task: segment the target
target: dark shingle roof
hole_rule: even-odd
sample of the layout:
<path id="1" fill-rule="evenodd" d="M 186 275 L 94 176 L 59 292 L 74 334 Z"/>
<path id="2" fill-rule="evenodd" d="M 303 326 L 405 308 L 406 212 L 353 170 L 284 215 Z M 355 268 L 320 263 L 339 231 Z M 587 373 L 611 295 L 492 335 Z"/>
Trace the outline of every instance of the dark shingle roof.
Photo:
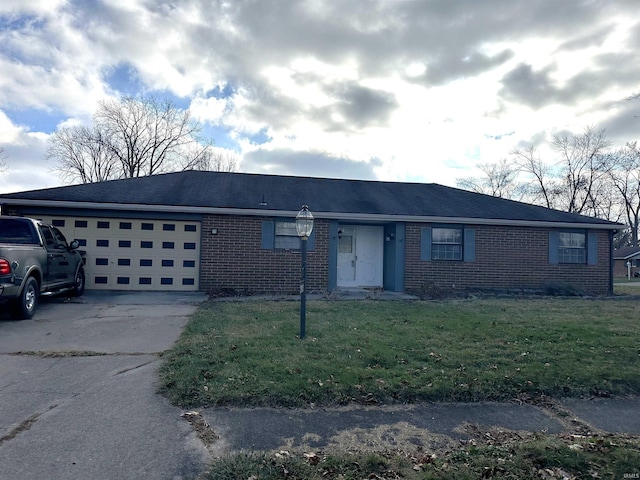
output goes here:
<path id="1" fill-rule="evenodd" d="M 613 255 L 614 259 L 626 259 L 640 253 L 640 247 L 624 247 L 614 251 Z"/>
<path id="2" fill-rule="evenodd" d="M 601 225 L 606 228 L 616 224 L 602 220 L 480 194 L 435 184 L 387 182 L 214 172 L 187 171 L 152 176 L 38 190 L 0 195 L 0 202 L 9 204 L 13 200 L 34 200 L 68 202 L 126 204 L 244 209 L 256 210 L 297 211 L 302 204 L 307 204 L 312 212 L 376 215 L 391 215 L 477 219 L 490 219 L 535 222 L 550 222 Z M 263 198 L 268 206 L 260 206 Z"/>

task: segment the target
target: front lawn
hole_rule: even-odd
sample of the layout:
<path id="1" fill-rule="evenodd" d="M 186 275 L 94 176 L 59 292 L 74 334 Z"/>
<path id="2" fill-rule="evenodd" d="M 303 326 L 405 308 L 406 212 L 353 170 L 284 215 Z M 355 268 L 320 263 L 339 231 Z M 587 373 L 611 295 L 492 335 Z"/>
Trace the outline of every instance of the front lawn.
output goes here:
<path id="1" fill-rule="evenodd" d="M 640 321 L 640 304 L 634 300 L 529 298 L 525 299 L 492 299 L 434 302 L 366 301 L 313 301 L 307 303 L 307 339 L 299 340 L 299 304 L 295 302 L 248 301 L 244 302 L 209 302 L 198 310 L 171 351 L 166 354 L 160 372 L 162 389 L 175 404 L 185 407 L 230 405 L 239 406 L 281 406 L 330 405 L 351 403 L 401 403 L 421 401 L 470 401 L 527 398 L 540 395 L 557 396 L 640 394 Z"/>

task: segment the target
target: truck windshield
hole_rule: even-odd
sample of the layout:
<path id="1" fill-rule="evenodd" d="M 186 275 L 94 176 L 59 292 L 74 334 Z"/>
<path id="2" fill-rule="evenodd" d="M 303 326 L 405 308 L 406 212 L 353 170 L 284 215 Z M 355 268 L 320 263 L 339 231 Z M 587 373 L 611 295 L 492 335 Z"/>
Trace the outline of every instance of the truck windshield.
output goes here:
<path id="1" fill-rule="evenodd" d="M 17 219 L 0 219 L 0 243 L 27 244 L 39 244 L 35 231 L 28 221 L 24 221 Z"/>

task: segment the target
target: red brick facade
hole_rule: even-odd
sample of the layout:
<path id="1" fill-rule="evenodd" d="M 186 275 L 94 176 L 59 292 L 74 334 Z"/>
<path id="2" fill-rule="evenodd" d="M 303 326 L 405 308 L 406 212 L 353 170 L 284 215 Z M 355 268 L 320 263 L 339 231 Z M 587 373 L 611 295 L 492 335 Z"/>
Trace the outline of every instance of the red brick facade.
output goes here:
<path id="1" fill-rule="evenodd" d="M 418 291 L 426 286 L 432 285 L 443 290 L 458 289 L 535 290 L 543 289 L 552 284 L 569 285 L 578 290 L 596 294 L 606 294 L 610 292 L 610 250 L 609 233 L 605 231 L 597 231 L 598 255 L 596 265 L 549 264 L 549 230 L 540 228 L 492 226 L 474 226 L 475 234 L 475 262 L 429 261 L 420 261 L 420 241 L 422 224 L 408 224 L 406 230 L 406 246 L 405 289 Z"/>
<path id="2" fill-rule="evenodd" d="M 262 222 L 266 219 L 262 217 L 211 215 L 202 219 L 202 249 L 200 290 L 212 291 L 228 289 L 242 293 L 257 294 L 261 293 L 280 294 L 299 293 L 301 272 L 301 256 L 299 251 L 262 249 Z M 307 257 L 307 292 L 325 292 L 328 288 L 328 222 L 315 221 L 315 248 L 309 251 Z M 217 229 L 217 235 L 210 234 L 213 228 Z"/>
<path id="3" fill-rule="evenodd" d="M 569 285 L 581 291 L 597 294 L 610 294 L 610 250 L 609 231 L 597 231 L 597 265 L 549 264 L 549 230 L 542 228 L 491 226 L 475 226 L 475 262 L 451 261 L 421 261 L 421 230 L 424 224 L 407 224 L 405 236 L 405 266 L 404 283 L 405 291 L 419 291 L 427 286 L 434 286 L 443 291 L 472 289 L 522 291 L 543 289 L 551 283 Z M 300 276 L 300 252 L 262 248 L 262 217 L 219 215 L 208 215 L 202 221 L 202 249 L 200 289 L 206 291 L 229 289 L 241 293 L 293 294 L 299 292 Z M 326 292 L 329 287 L 329 221 L 315 220 L 315 248 L 308 253 L 307 292 Z M 217 235 L 210 234 L 213 228 L 217 229 Z"/>

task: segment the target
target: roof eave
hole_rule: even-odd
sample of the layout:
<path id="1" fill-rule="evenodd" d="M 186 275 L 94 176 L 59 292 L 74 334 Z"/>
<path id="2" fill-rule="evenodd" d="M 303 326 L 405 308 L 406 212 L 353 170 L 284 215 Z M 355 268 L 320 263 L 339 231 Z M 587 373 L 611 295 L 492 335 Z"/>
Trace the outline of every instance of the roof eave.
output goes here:
<path id="1" fill-rule="evenodd" d="M 536 227 L 569 228 L 584 228 L 608 230 L 617 230 L 626 227 L 622 224 L 612 223 L 603 224 L 599 223 L 564 222 L 504 219 L 405 215 L 355 213 L 343 212 L 313 212 L 314 217 L 323 219 L 374 222 L 404 222 L 427 223 L 469 224 L 480 225 Z M 0 199 L 0 205 L 8 204 L 13 205 L 84 209 L 105 210 L 154 211 L 160 213 L 183 213 L 200 214 L 241 215 L 283 217 L 295 217 L 299 211 L 256 209 L 246 209 L 223 207 L 186 206 L 87 202 L 20 199 Z"/>

